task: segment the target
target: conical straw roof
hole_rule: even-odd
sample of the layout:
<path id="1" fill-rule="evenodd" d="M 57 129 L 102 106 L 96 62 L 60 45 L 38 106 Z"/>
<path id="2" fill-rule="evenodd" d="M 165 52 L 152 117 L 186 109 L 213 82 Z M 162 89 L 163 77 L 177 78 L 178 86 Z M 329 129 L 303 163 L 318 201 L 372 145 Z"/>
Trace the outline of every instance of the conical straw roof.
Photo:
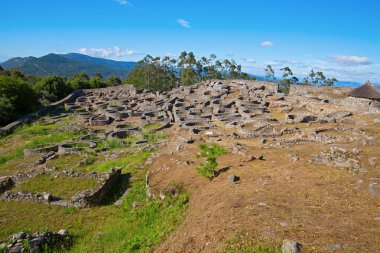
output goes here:
<path id="1" fill-rule="evenodd" d="M 351 91 L 348 95 L 354 97 L 372 99 L 380 99 L 380 90 L 378 89 L 373 85 L 369 82 L 368 82 L 363 85 Z"/>

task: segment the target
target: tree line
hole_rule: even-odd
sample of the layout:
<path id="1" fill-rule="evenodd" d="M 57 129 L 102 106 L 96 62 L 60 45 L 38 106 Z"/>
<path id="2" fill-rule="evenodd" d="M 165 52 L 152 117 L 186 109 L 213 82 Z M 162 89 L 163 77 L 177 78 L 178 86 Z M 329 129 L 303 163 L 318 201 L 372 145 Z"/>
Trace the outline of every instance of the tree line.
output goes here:
<path id="1" fill-rule="evenodd" d="M 4 70 L 0 65 L 0 126 L 6 125 L 8 123 L 27 113 L 31 112 L 41 107 L 61 99 L 65 97 L 75 90 L 81 89 L 100 88 L 111 86 L 121 85 L 122 83 L 121 79 L 117 77 L 111 77 L 105 80 L 103 78 L 100 74 L 96 73 L 90 78 L 86 73 L 82 72 L 69 78 L 58 76 L 39 77 L 34 75 L 25 75 L 18 70 Z"/>
<path id="2" fill-rule="evenodd" d="M 219 60 L 215 54 L 211 54 L 210 57 L 202 57 L 197 59 L 193 52 L 189 52 L 183 51 L 177 59 L 168 56 L 162 57 L 153 57 L 148 55 L 142 60 L 137 63 L 128 76 L 126 82 L 134 85 L 138 88 L 144 88 L 154 90 L 163 91 L 170 90 L 177 87 L 191 85 L 205 80 L 216 79 L 226 80 L 227 79 L 251 79 L 250 75 L 242 71 L 242 66 L 238 64 L 232 59 Z"/>
<path id="3" fill-rule="evenodd" d="M 279 85 L 279 90 L 285 93 L 289 93 L 289 88 L 291 84 L 307 85 L 322 86 L 333 86 L 338 80 L 335 78 L 327 78 L 321 70 L 316 72 L 312 69 L 308 75 L 304 77 L 302 82 L 293 74 L 292 70 L 288 67 L 284 67 L 279 70 L 282 72 L 281 79 L 278 81 Z M 265 76 L 266 80 L 271 81 L 277 81 L 275 76 L 275 72 L 271 65 L 267 65 L 265 69 Z"/>

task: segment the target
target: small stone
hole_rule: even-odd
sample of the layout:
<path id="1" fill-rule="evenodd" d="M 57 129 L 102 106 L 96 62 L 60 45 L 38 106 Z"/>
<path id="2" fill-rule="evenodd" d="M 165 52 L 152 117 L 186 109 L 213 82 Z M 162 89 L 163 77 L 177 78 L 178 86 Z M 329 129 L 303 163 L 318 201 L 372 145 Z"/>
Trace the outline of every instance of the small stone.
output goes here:
<path id="1" fill-rule="evenodd" d="M 361 149 L 357 148 L 353 148 L 352 152 L 354 155 L 358 155 L 362 152 Z"/>
<path id="2" fill-rule="evenodd" d="M 40 247 L 36 246 L 32 247 L 31 247 L 29 251 L 31 253 L 41 253 L 41 251 Z"/>
<path id="3" fill-rule="evenodd" d="M 30 247 L 37 246 L 39 246 L 42 242 L 43 241 L 42 238 L 34 238 L 36 239 L 29 240 L 28 243 Z"/>
<path id="4" fill-rule="evenodd" d="M 337 244 L 330 244 L 332 245 L 328 245 L 327 244 L 326 249 L 330 251 L 337 252 L 343 251 L 343 247 L 341 245 Z"/>
<path id="5" fill-rule="evenodd" d="M 283 244 L 281 250 L 282 248 L 282 253 L 301 253 L 302 251 L 302 245 L 296 242 L 288 240 L 283 240 Z"/>
<path id="6" fill-rule="evenodd" d="M 20 233 L 13 235 L 13 241 L 15 242 L 20 239 L 25 239 L 27 237 L 27 233 L 23 232 L 20 232 Z"/>
<path id="7" fill-rule="evenodd" d="M 14 245 L 11 249 L 10 247 L 9 253 L 22 253 L 24 249 L 22 245 Z"/>
<path id="8" fill-rule="evenodd" d="M 69 233 L 67 230 L 63 229 L 62 229 L 58 231 L 58 235 L 59 234 L 63 236 L 67 236 Z"/>
<path id="9" fill-rule="evenodd" d="M 237 176 L 233 174 L 228 177 L 229 181 L 234 182 L 238 182 L 240 179 L 241 178 Z"/>
<path id="10" fill-rule="evenodd" d="M 380 196 L 380 184 L 376 183 L 371 183 L 369 186 L 369 193 L 374 196 Z"/>
<path id="11" fill-rule="evenodd" d="M 141 206 L 143 204 L 139 202 L 133 202 L 132 205 L 133 208 L 137 208 Z"/>
<path id="12" fill-rule="evenodd" d="M 368 159 L 369 163 L 371 166 L 375 166 L 376 164 L 377 157 L 376 159 L 376 157 L 372 157 Z"/>
<path id="13" fill-rule="evenodd" d="M 51 194 L 47 193 L 43 193 L 43 199 L 47 201 L 49 201 L 53 200 L 53 196 Z"/>

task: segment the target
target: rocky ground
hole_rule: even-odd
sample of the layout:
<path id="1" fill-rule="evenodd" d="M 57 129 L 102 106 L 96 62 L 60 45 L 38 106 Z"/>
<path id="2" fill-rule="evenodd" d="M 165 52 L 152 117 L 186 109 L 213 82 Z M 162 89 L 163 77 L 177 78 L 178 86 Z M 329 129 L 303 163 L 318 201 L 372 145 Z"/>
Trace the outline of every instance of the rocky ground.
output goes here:
<path id="1" fill-rule="evenodd" d="M 287 95 L 278 93 L 275 84 L 262 82 L 214 81 L 178 89 L 165 93 L 135 90 L 129 87 L 85 91 L 86 95 L 77 99 L 76 103 L 65 105 L 74 124 L 60 127 L 79 127 L 78 131 L 85 129 L 85 133 L 80 133 L 75 140 L 23 149 L 24 157 L 15 159 L 36 166 L 34 170 L 16 169 L 11 168 L 12 158 L 0 168 L 0 172 L 4 177 L 1 184 L 3 201 L 15 201 L 9 199 L 26 180 L 37 177 L 41 171 L 54 177 L 100 179 L 100 184 L 89 183 L 78 188 L 79 192 L 65 199 L 48 192 L 39 192 L 36 202 L 78 207 L 97 206 L 115 183 L 107 183 L 113 174 L 107 174 L 109 167 L 103 167 L 102 162 L 119 161 L 141 149 L 147 150 L 156 148 L 157 152 L 145 162 L 149 172 L 146 178 L 147 197 L 158 200 L 163 198 L 163 194 L 181 188 L 185 189 L 189 197 L 187 212 L 183 222 L 162 242 L 153 248 L 155 252 L 251 252 L 254 245 L 262 244 L 279 250 L 283 240 L 288 239 L 302 244 L 302 252 L 376 252 L 380 250 L 380 143 L 380 108 L 376 102 L 347 97 L 347 89 L 296 87 Z M 196 158 L 200 143 L 217 143 L 226 148 L 229 152 L 218 159 L 217 176 L 211 180 L 201 177 L 194 168 L 204 160 Z M 59 159 L 69 156 L 72 161 L 77 160 L 74 170 L 68 171 Z M 4 146 L 0 151 L 1 156 L 8 153 L 10 144 L 3 141 Z M 49 117 L 46 123 L 53 124 L 60 118 Z M 130 165 L 126 163 L 118 163 L 123 171 Z M 119 204 L 123 202 L 122 198 L 114 201 Z M 109 148 L 116 145 L 117 149 Z M 20 162 L 13 165 L 20 166 Z"/>

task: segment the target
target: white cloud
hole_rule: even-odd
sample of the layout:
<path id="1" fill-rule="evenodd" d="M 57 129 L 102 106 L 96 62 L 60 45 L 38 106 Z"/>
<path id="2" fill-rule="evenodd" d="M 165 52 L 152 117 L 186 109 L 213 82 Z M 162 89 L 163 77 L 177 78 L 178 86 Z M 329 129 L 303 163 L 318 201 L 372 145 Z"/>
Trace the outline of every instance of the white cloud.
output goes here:
<path id="1" fill-rule="evenodd" d="M 274 45 L 274 43 L 270 41 L 265 41 L 260 44 L 262 47 L 270 47 Z"/>
<path id="2" fill-rule="evenodd" d="M 131 2 L 128 0 L 115 0 L 121 5 L 131 5 Z"/>
<path id="3" fill-rule="evenodd" d="M 256 63 L 256 60 L 252 58 L 243 58 L 241 59 L 247 63 Z"/>
<path id="4" fill-rule="evenodd" d="M 327 58 L 329 62 L 334 63 L 340 65 L 349 65 L 354 66 L 367 65 L 371 65 L 372 63 L 367 57 L 353 56 L 338 55 L 336 56 L 329 57 Z"/>
<path id="5" fill-rule="evenodd" d="M 78 51 L 79 53 L 87 55 L 96 57 L 109 58 L 118 58 L 126 56 L 135 55 L 140 55 L 141 53 L 137 51 L 127 49 L 123 50 L 117 46 L 113 47 L 115 48 L 80 48 Z"/>
<path id="6" fill-rule="evenodd" d="M 178 23 L 183 27 L 188 29 L 192 28 L 191 27 L 188 21 L 187 21 L 183 19 L 178 19 L 177 22 Z"/>

